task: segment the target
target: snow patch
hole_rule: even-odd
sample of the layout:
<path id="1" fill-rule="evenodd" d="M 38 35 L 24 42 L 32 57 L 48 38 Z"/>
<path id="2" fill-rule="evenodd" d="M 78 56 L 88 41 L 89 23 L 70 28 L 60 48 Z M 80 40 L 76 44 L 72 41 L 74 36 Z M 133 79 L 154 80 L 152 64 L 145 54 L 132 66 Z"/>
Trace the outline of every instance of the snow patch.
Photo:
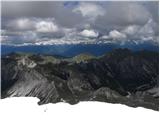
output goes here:
<path id="1" fill-rule="evenodd" d="M 40 106 L 36 103 L 40 100 L 38 98 L 28 97 L 13 97 L 11 98 L 1 99 L 0 102 L 0 106 L 1 119 L 10 120 L 38 120 L 51 120 L 55 119 L 62 120 L 91 120 L 107 120 L 105 119 L 116 120 L 122 119 L 125 120 L 144 120 L 142 119 L 149 120 L 159 120 L 160 117 L 159 112 L 139 107 L 140 108 L 134 108 L 119 104 L 114 104 L 99 102 L 81 102 L 78 104 L 74 105 L 70 105 L 66 103 L 49 104 Z"/>

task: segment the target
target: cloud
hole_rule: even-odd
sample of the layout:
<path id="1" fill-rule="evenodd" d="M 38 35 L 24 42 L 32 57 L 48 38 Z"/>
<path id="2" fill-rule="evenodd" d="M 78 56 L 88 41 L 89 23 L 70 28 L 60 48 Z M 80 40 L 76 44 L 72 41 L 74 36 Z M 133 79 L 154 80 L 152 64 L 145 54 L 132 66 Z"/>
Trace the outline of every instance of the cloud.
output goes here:
<path id="1" fill-rule="evenodd" d="M 30 31 L 45 32 L 43 33 L 50 32 L 57 32 L 59 29 L 58 25 L 55 22 L 53 18 L 41 19 L 43 18 L 17 18 L 19 19 L 14 19 L 9 21 L 7 25 L 6 24 L 7 29 L 12 30 L 26 31 Z"/>
<path id="2" fill-rule="evenodd" d="M 62 27 L 58 26 L 53 18 L 21 18 L 17 19 L 9 20 L 7 25 L 6 30 L 2 30 L 2 43 L 11 44 L 34 44 L 41 41 L 41 42 L 45 42 L 45 40 L 53 39 L 57 39 L 61 38 L 65 35 L 64 31 L 65 32 Z"/>
<path id="3" fill-rule="evenodd" d="M 128 39 L 139 39 L 142 41 L 140 42 L 148 41 L 146 40 L 151 41 L 157 41 L 158 31 L 159 31 L 158 26 L 158 24 L 157 23 L 152 20 L 154 19 L 149 19 L 147 23 L 142 26 L 135 25 L 131 25 L 126 27 L 122 30 L 120 31 L 123 33 L 127 35 Z"/>
<path id="4" fill-rule="evenodd" d="M 106 40 L 102 42 L 106 42 L 105 41 L 113 43 L 116 42 L 116 41 L 124 44 L 126 42 L 130 42 L 134 43 L 133 42 L 137 44 L 140 43 L 149 42 L 155 44 L 159 43 L 158 42 L 158 39 L 159 37 L 157 33 L 158 31 L 158 26 L 156 22 L 155 22 L 151 19 L 149 19 L 147 23 L 141 26 L 139 25 L 130 25 L 125 27 L 119 31 L 117 30 L 113 30 L 109 31 L 108 35 L 106 35 L 106 34 L 100 37 L 101 40 Z"/>
<path id="5" fill-rule="evenodd" d="M 98 43 L 107 43 L 118 44 L 122 45 L 126 43 L 125 42 L 129 41 L 130 39 L 127 38 L 127 35 L 115 29 L 113 30 L 111 30 L 106 36 L 106 34 L 101 36 L 98 41 Z"/>
<path id="6" fill-rule="evenodd" d="M 109 37 L 115 39 L 125 39 L 126 37 L 127 36 L 123 33 L 118 32 L 120 31 L 114 30 L 109 33 Z"/>
<path id="7" fill-rule="evenodd" d="M 139 34 L 142 35 L 147 36 L 145 35 L 150 36 L 155 35 L 156 29 L 158 29 L 158 25 L 151 19 L 139 30 Z"/>
<path id="8" fill-rule="evenodd" d="M 124 30 L 121 31 L 124 33 L 128 35 L 135 35 L 138 31 L 140 28 L 140 26 L 136 25 L 131 25 L 127 26 Z"/>
<path id="9" fill-rule="evenodd" d="M 80 33 L 81 36 L 92 38 L 98 37 L 99 33 L 93 30 L 88 30 L 86 29 L 81 32 Z"/>
<path id="10" fill-rule="evenodd" d="M 151 19 L 145 24 L 145 25 L 141 27 L 136 35 L 140 38 L 141 38 L 142 41 L 149 41 L 154 43 L 158 43 L 158 40 L 157 39 L 159 35 L 158 32 L 159 31 L 158 24 Z"/>
<path id="11" fill-rule="evenodd" d="M 19 31 L 23 30 L 21 31 L 26 30 L 33 30 L 35 26 L 35 24 L 36 22 L 30 19 L 26 18 L 21 18 L 19 19 L 15 19 L 11 21 L 8 21 L 10 22 L 6 25 L 8 29 L 15 30 L 21 30 Z"/>
<path id="12" fill-rule="evenodd" d="M 3 43 L 3 42 L 6 43 L 6 41 L 8 38 L 8 36 L 0 36 L 0 42 Z"/>
<path id="13" fill-rule="evenodd" d="M 24 32 L 14 33 L 6 33 L 3 35 L 2 36 L 3 39 L 2 39 L 1 43 L 4 44 L 18 45 L 21 44 L 23 45 L 25 43 L 35 43 L 37 39 L 37 35 L 33 32 L 29 31 L 28 32 Z"/>
<path id="14" fill-rule="evenodd" d="M 98 4 L 95 4 L 92 2 L 93 3 L 89 2 L 83 2 L 81 3 L 73 9 L 73 12 L 79 13 L 79 11 L 82 15 L 82 16 L 90 18 L 88 19 L 90 20 L 94 20 L 99 16 L 103 16 L 105 12 L 103 8 Z"/>
<path id="15" fill-rule="evenodd" d="M 159 4 L 157 0 L 157 2 L 155 1 L 153 2 L 143 2 L 143 4 L 147 10 L 151 13 L 153 21 L 154 20 L 157 24 L 159 21 L 159 9 L 158 11 L 159 7 Z"/>
<path id="16" fill-rule="evenodd" d="M 107 34 L 109 35 L 102 35 L 99 39 L 98 43 L 117 43 L 122 45 L 123 44 L 127 41 L 128 41 L 126 34 L 123 33 L 116 30 L 112 30 Z"/>
<path id="17" fill-rule="evenodd" d="M 36 31 L 39 32 L 45 32 L 43 33 L 50 32 L 57 32 L 59 30 L 58 26 L 51 21 L 41 21 L 37 23 L 36 22 L 35 28 L 36 26 Z"/>
<path id="18" fill-rule="evenodd" d="M 99 2 L 57 2 L 53 1 L 37 2 L 6 2 L 2 1 L 2 28 L 3 32 L 1 38 L 4 44 L 6 43 L 15 44 L 21 44 L 25 43 L 30 44 L 56 44 L 60 43 L 61 44 L 65 43 L 69 44 L 82 43 L 99 43 L 100 39 L 102 39 L 101 43 L 111 42 L 112 43 L 116 42 L 135 41 L 138 43 L 142 42 L 147 41 L 153 42 L 158 41 L 159 36 L 158 19 L 158 2 L 132 2 L 126 2 L 128 1 L 118 2 L 107 1 Z"/>
<path id="19" fill-rule="evenodd" d="M 59 24 L 66 27 L 73 27 L 83 22 L 84 20 L 83 16 L 72 11 L 73 9 L 69 7 L 65 6 L 66 5 L 64 2 L 48 1 L 22 1 L 15 1 L 17 2 L 10 1 L 4 2 L 6 1 L 2 1 L 2 15 L 4 20 L 1 21 L 6 21 L 6 19 L 10 19 L 21 18 L 25 17 L 28 18 L 44 18 L 42 19 L 51 18 L 55 18 L 58 23 Z"/>
<path id="20" fill-rule="evenodd" d="M 104 35 L 100 38 L 102 39 L 106 39 L 106 40 L 111 38 L 107 35 Z"/>
<path id="21" fill-rule="evenodd" d="M 112 2 L 110 1 L 96 2 L 63 2 L 47 1 L 43 2 L 33 1 L 27 1 L 19 2 L 21 1 L 11 2 L 13 1 L 8 2 L 2 1 L 2 19 L 6 18 L 9 19 L 27 17 L 27 18 L 31 17 L 40 18 L 47 18 L 51 17 L 55 18 L 58 23 L 59 24 L 66 27 L 74 27 L 85 22 L 89 22 L 90 19 L 94 19 L 97 23 L 93 24 L 100 27 L 106 27 L 106 25 L 118 25 L 141 24 L 145 24 L 145 23 L 151 16 L 158 24 L 158 10 L 159 4 L 158 6 L 158 1 L 148 2 L 130 2 L 126 1 L 120 2 L 116 1 Z"/>
<path id="22" fill-rule="evenodd" d="M 116 28 L 117 30 L 116 26 L 117 27 L 132 25 L 144 25 L 151 17 L 151 13 L 142 5 L 137 2 L 111 2 L 110 4 L 106 6 L 106 11 L 104 15 L 102 16 L 100 16 L 96 19 L 95 26 L 101 28 L 106 28 L 106 26 L 111 27 L 113 30 L 113 25 L 115 30 Z"/>

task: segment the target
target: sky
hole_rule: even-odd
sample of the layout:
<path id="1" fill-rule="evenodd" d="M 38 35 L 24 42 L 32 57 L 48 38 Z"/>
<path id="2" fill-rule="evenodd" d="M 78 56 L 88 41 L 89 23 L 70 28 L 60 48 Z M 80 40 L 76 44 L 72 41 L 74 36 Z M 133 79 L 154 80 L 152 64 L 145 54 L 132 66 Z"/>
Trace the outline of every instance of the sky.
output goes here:
<path id="1" fill-rule="evenodd" d="M 158 44 L 159 40 L 159 15 L 158 11 L 159 7 L 158 1 L 138 2 L 126 2 L 128 1 L 120 2 L 111 1 L 91 2 L 64 2 L 48 1 L 12 2 L 2 1 L 1 30 L 1 43 L 7 45 L 42 45 L 65 44 L 99 44 L 116 43 L 120 44 L 131 43 L 140 44 L 148 42 L 152 44 Z"/>

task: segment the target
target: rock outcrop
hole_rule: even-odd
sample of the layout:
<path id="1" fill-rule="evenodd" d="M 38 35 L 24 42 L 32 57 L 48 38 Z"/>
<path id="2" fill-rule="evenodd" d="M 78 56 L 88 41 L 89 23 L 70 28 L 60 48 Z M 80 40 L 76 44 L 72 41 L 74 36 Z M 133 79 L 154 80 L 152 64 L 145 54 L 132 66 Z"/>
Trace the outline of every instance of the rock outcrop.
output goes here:
<path id="1" fill-rule="evenodd" d="M 146 51 L 133 52 L 127 49 L 117 49 L 104 55 L 100 57 L 92 57 L 85 55 L 84 59 L 81 57 L 74 57 L 74 59 L 70 58 L 57 58 L 53 56 L 49 56 L 28 54 L 18 54 L 14 53 L 6 56 L 2 56 L 2 61 L 1 59 L 2 67 L 1 73 L 2 75 L 2 98 L 9 97 L 18 96 L 16 97 L 25 96 L 29 96 L 38 97 L 40 100 L 39 104 L 53 103 L 60 102 L 66 102 L 71 104 L 75 104 L 81 101 L 98 101 L 114 103 L 118 103 L 125 104 L 129 106 L 136 107 L 140 106 L 155 110 L 159 109 L 159 68 L 159 57 L 158 53 L 154 52 Z"/>

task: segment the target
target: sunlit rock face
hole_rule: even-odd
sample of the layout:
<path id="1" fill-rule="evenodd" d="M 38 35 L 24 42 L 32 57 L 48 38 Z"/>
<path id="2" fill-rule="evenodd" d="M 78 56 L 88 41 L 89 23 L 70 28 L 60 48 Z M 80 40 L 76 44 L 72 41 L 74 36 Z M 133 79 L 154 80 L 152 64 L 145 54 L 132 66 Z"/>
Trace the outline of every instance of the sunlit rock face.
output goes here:
<path id="1" fill-rule="evenodd" d="M 159 74 L 158 65 L 159 67 L 158 53 L 156 52 L 145 51 L 133 52 L 127 49 L 116 49 L 102 56 L 96 57 L 92 55 L 88 54 L 81 54 L 72 58 L 69 58 L 57 56 L 42 55 L 32 54 L 14 53 L 7 55 L 3 56 L 1 61 L 2 65 L 1 73 L 2 71 L 2 98 L 17 96 L 29 96 L 38 97 L 40 100 L 39 104 L 53 103 L 60 102 L 66 102 L 71 104 L 75 104 L 81 101 L 99 101 L 113 103 L 119 103 L 134 107 L 140 106 L 151 109 L 158 110 L 159 102 L 159 93 L 158 78 Z"/>

